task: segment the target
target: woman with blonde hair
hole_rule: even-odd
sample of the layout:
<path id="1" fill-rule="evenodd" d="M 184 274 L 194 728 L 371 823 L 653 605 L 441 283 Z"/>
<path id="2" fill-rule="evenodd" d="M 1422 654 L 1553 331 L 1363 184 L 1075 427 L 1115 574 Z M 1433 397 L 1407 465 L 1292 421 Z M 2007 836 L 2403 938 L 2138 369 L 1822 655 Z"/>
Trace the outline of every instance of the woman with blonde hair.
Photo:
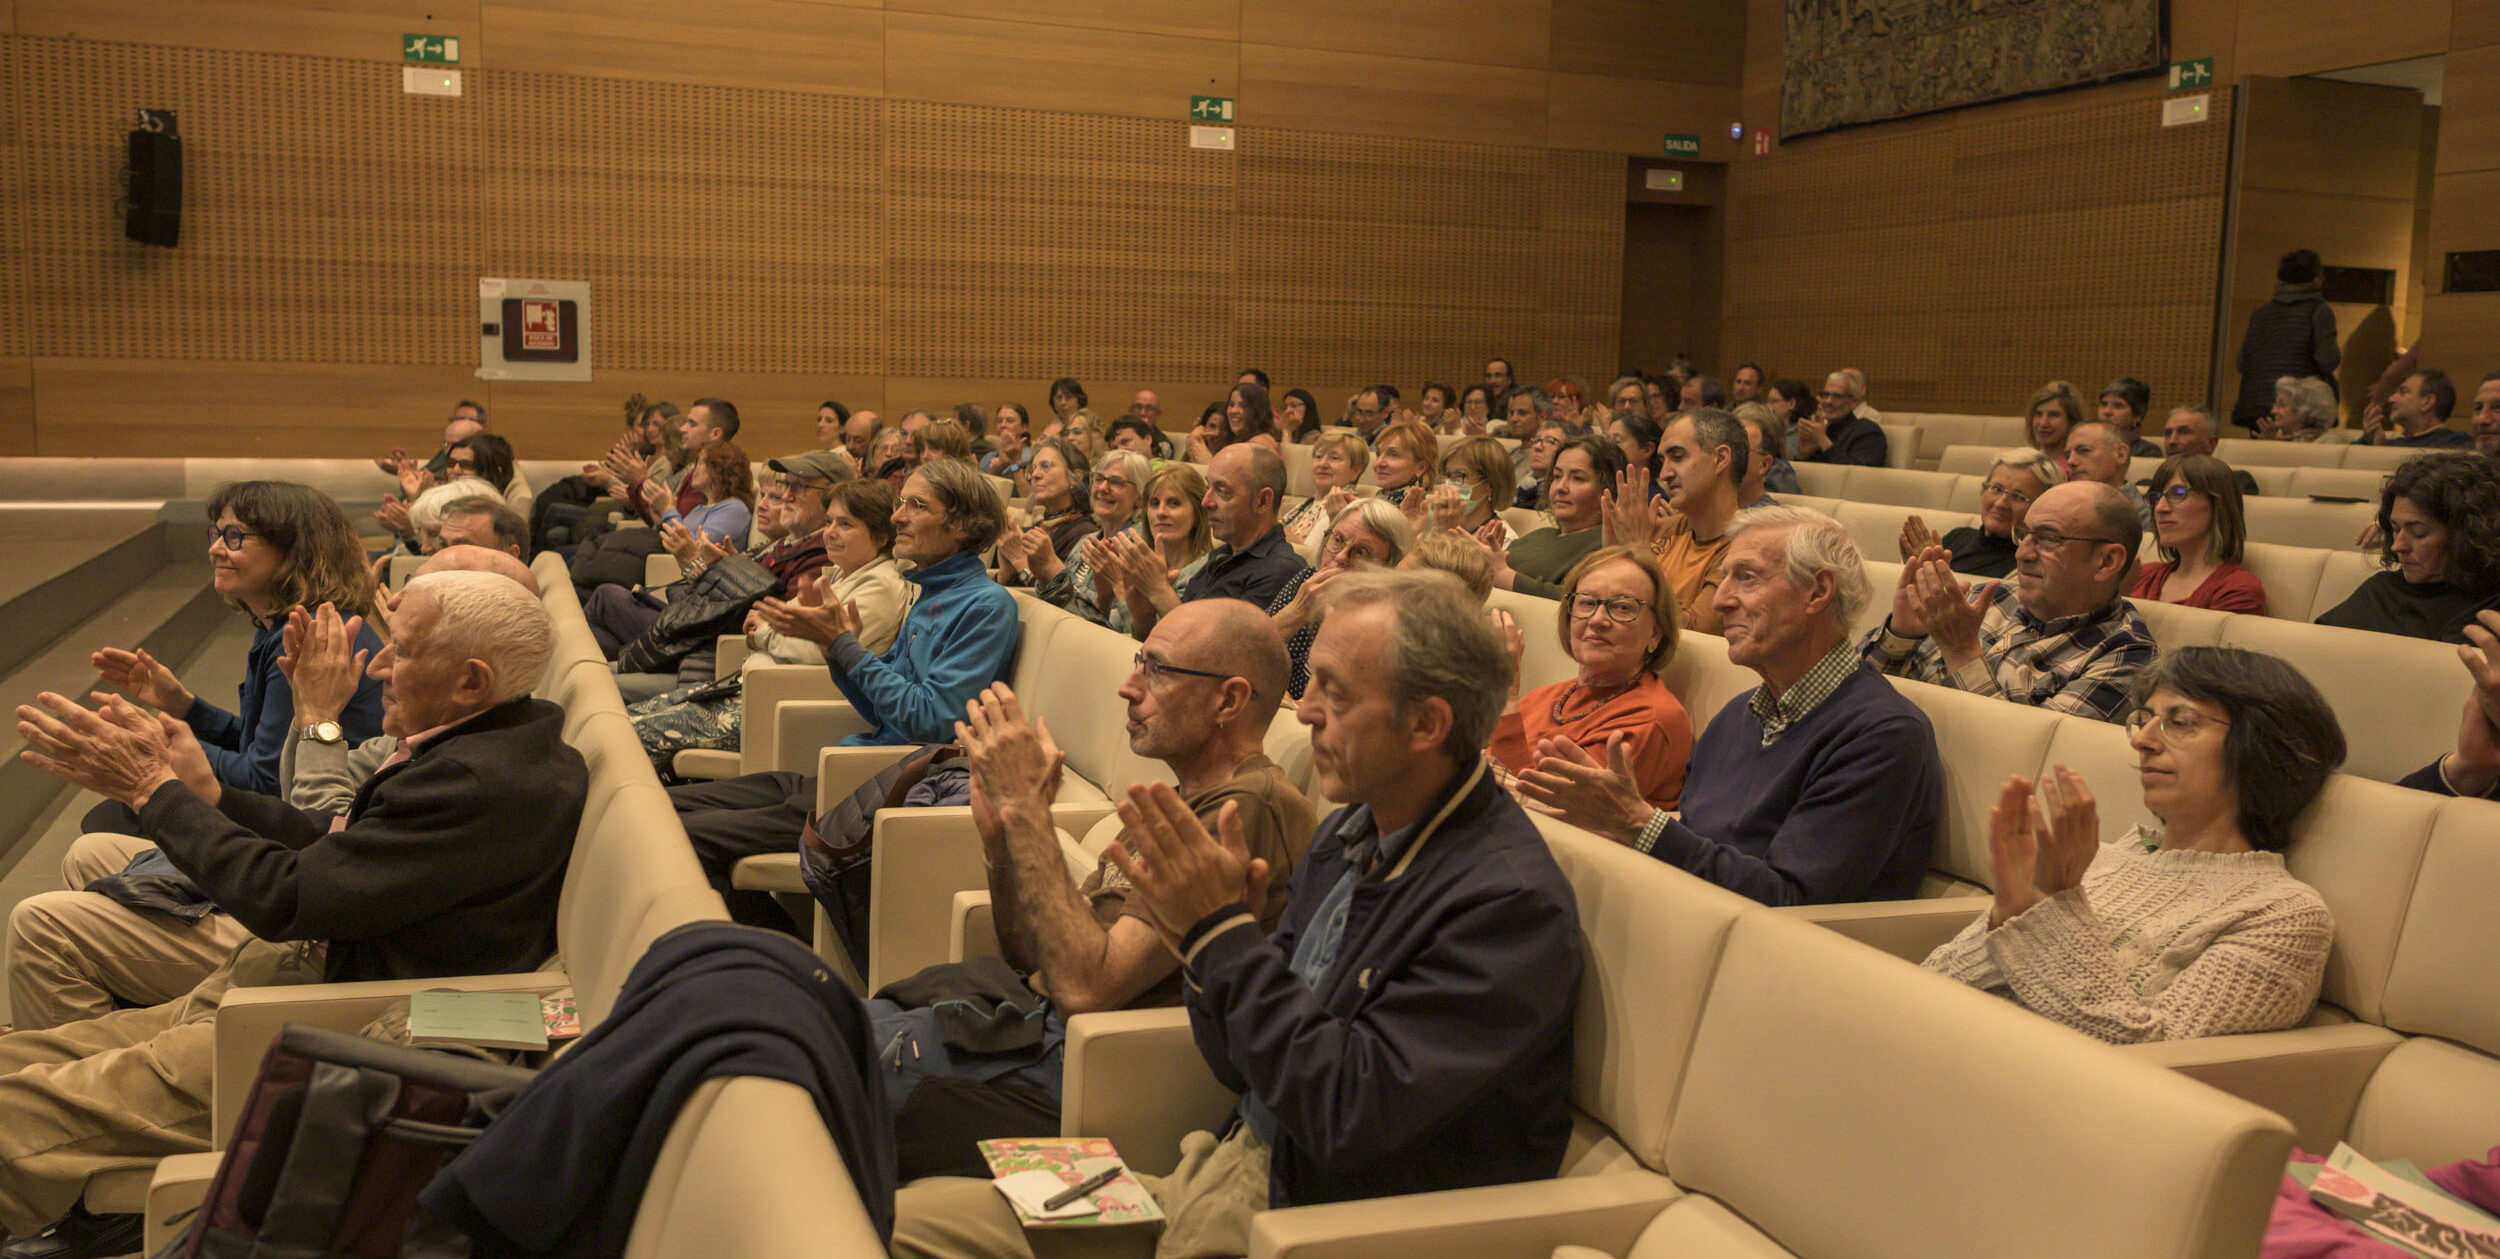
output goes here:
<path id="1" fill-rule="evenodd" d="M 1087 538 L 1081 553 L 1096 574 L 1097 598 L 1104 600 L 1104 622 L 1112 627 L 1142 638 L 1136 627 L 1152 623 L 1152 607 L 1143 606 L 1147 566 L 1158 568 L 1175 591 L 1185 585 L 1204 564 L 1212 546 L 1211 527 L 1203 506 L 1208 487 L 1203 472 L 1195 465 L 1172 460 L 1161 465 L 1147 480 L 1143 497 L 1143 528 L 1109 538 Z"/>
<path id="2" fill-rule="evenodd" d="M 1342 432 L 1322 432 L 1311 442 L 1311 474 L 1315 494 L 1291 507 L 1279 520 L 1289 542 L 1300 547 L 1314 532 L 1356 497 L 1355 486 L 1371 461 L 1371 451 L 1358 434 Z"/>
<path id="3" fill-rule="evenodd" d="M 1372 443 L 1372 472 L 1381 500 L 1407 510 L 1410 518 L 1420 517 L 1422 504 L 1437 482 L 1438 444 L 1430 429 L 1416 419 L 1400 417 L 1385 424 Z M 1410 495 L 1417 501 L 1410 505 Z"/>
<path id="4" fill-rule="evenodd" d="M 2033 394 L 2026 408 L 2027 429 L 2033 447 L 2054 458 L 2063 458 L 2068 436 L 2074 427 L 2096 417 L 2096 412 L 2087 411 L 2077 388 L 2066 381 L 2051 381 Z"/>
<path id="5" fill-rule="evenodd" d="M 971 435 L 965 427 L 953 419 L 934 421 L 922 427 L 913 437 L 915 455 L 920 464 L 940 457 L 971 461 L 973 451 Z"/>
<path id="6" fill-rule="evenodd" d="M 1501 521 L 1500 546 L 1506 548 L 1517 536 L 1498 513 L 1511 505 L 1515 492 L 1515 466 L 1507 449 L 1497 440 L 1477 435 L 1453 443 L 1441 454 L 1439 482 L 1428 498 L 1430 530 L 1437 531 L 1459 530 L 1471 535 Z"/>

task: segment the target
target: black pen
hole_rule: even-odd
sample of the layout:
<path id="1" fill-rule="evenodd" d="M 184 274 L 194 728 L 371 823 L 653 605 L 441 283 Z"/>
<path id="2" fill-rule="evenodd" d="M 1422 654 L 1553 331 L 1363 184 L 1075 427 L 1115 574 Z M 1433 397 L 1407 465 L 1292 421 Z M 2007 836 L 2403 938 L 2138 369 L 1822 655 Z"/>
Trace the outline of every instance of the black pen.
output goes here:
<path id="1" fill-rule="evenodd" d="M 1043 1202 L 1042 1210 L 1046 1213 L 1061 1209 L 1106 1186 L 1125 1171 L 1124 1166 L 1115 1163 L 1111 1166 Z"/>

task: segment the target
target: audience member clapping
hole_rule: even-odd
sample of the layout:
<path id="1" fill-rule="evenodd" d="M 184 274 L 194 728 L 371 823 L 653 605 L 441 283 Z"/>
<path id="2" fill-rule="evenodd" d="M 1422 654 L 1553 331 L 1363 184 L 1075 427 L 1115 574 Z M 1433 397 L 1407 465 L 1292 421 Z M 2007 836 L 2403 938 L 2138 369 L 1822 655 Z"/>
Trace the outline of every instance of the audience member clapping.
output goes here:
<path id="1" fill-rule="evenodd" d="M 1371 462 L 1371 449 L 1356 434 L 1323 432 L 1310 443 L 1313 496 L 1292 503 L 1278 521 L 1290 542 L 1299 547 L 1308 541 L 1313 532 L 1322 528 L 1356 496 L 1356 484 Z"/>
<path id="2" fill-rule="evenodd" d="M 1617 484 L 1625 467 L 1622 449 L 1610 440 L 1590 433 L 1564 439 L 1552 457 L 1552 468 L 1545 485 L 1545 498 L 1555 523 L 1520 537 L 1506 548 L 1494 546 L 1501 535 L 1490 525 L 1478 531 L 1478 539 L 1495 555 L 1495 584 L 1502 588 L 1550 598 L 1559 594 L 1561 580 L 1571 567 L 1601 544 L 1605 491 Z"/>
<path id="3" fill-rule="evenodd" d="M 1543 626 L 1523 627 L 1501 609 L 1491 614 L 1513 663 L 1510 699 L 1494 729 L 1488 752 L 1509 778 L 1537 774 L 1538 749 L 1549 739 L 1562 739 L 1582 748 L 1608 748 L 1610 758 L 1619 754 L 1642 798 L 1660 809 L 1677 809 L 1693 741 L 1692 724 L 1680 701 L 1665 686 L 1658 673 L 1674 655 L 1679 632 L 1676 592 L 1654 558 L 1637 549 L 1613 545 L 1590 554 L 1567 575 L 1552 629 L 1578 668 L 1576 677 L 1527 689 L 1519 673 L 1527 632 L 1543 632 Z"/>
<path id="4" fill-rule="evenodd" d="M 2330 706 L 2298 671 L 2276 658 L 2230 647 L 2187 647 L 2170 654 L 2140 680 L 2126 724 L 2139 759 L 2144 806 L 2162 822 L 2102 843 L 2095 799 L 2080 775 L 2063 766 L 2037 787 L 2019 774 L 2005 783 L 1989 822 L 1995 905 L 1925 961 L 1926 967 L 1998 994 L 2105 1041 L 2129 1043 L 2267 1031 L 2297 1026 L 2315 1005 L 2333 938 L 2333 920 L 2323 899 L 2284 868 L 2296 821 L 2344 759 L 2345 740 Z"/>
<path id="5" fill-rule="evenodd" d="M 1165 610 L 1155 603 L 1161 592 L 1187 588 L 1211 556 L 1211 528 L 1204 504 L 1207 483 L 1194 464 L 1166 463 L 1147 478 L 1139 528 L 1103 539 L 1086 538 L 1086 560 L 1104 623 L 1125 633 L 1139 634 Z"/>
<path id="6" fill-rule="evenodd" d="M 1450 443 L 1440 456 L 1440 476 L 1428 499 L 1427 529 L 1431 531 L 1457 531 L 1473 536 L 1483 532 L 1501 539 L 1496 545 L 1505 550 L 1518 537 L 1499 513 L 1510 507 L 1515 489 L 1513 464 L 1509 452 L 1495 439 L 1475 435 Z"/>
<path id="7" fill-rule="evenodd" d="M 1265 610 L 1287 650 L 1290 667 L 1288 694 L 1298 699 L 1307 685 L 1309 654 L 1319 628 L 1323 591 L 1344 573 L 1361 569 L 1398 566 L 1416 539 L 1407 515 L 1384 501 L 1372 498 L 1355 500 L 1340 511 L 1319 547 L 1318 564 L 1292 580 Z"/>
<path id="8" fill-rule="evenodd" d="M 1931 547 L 1941 546 L 1947 551 L 1952 572 L 1987 578 L 2006 578 L 2015 572 L 2018 546 L 2013 533 L 2033 503 L 2049 488 L 2066 480 L 2061 463 L 2032 448 L 2000 451 L 1982 484 L 1978 525 L 1955 528 L 1939 539 L 1920 516 L 1913 514 L 1906 518 L 1900 536 L 1900 556 L 1907 565 Z"/>
<path id="9" fill-rule="evenodd" d="M 2464 626 L 2458 653 L 2475 686 L 2465 703 L 2455 751 L 2403 779 L 2401 785 L 2447 795 L 2500 798 L 2500 611 L 2478 611 L 2475 621 Z"/>

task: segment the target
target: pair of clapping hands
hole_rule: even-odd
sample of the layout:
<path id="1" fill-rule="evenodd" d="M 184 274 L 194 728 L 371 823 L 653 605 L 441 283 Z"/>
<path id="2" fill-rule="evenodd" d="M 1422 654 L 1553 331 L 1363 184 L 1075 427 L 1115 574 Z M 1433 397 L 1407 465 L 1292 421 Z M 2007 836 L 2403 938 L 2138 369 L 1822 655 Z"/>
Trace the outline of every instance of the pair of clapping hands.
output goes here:
<path id="1" fill-rule="evenodd" d="M 760 624 L 775 632 L 828 647 L 843 632 L 860 637 L 864 622 L 856 600 L 832 600 L 831 587 L 840 570 L 828 567 L 812 580 L 800 584 L 789 601 L 765 596 L 754 604 L 746 623 L 747 632 L 753 634 Z"/>
<path id="2" fill-rule="evenodd" d="M 1176 952 L 1189 929 L 1217 912 L 1238 904 L 1256 914 L 1266 901 L 1271 871 L 1266 860 L 1248 854 L 1235 804 L 1224 804 L 1213 835 L 1169 783 L 1135 783 L 1116 807 L 1124 828 L 1106 855 L 1127 878 L 1168 946 Z M 1057 791 L 1066 759 L 1042 722 L 1028 720 L 1014 692 L 1004 684 L 994 684 L 967 704 L 966 717 L 954 730 L 972 770 L 971 808 L 984 835 L 998 834 L 1002 813 L 1038 814 L 1048 834 L 1047 810 Z"/>
<path id="3" fill-rule="evenodd" d="M 40 693 L 35 703 L 17 708 L 18 731 L 28 744 L 23 760 L 72 784 L 136 807 L 159 785 L 176 779 L 213 806 L 223 790 L 196 736 L 178 715 L 189 711 L 195 697 L 168 668 L 143 649 L 106 648 L 90 657 L 102 680 L 128 696 L 92 691 L 93 710 L 55 692 Z M 334 606 L 324 603 L 316 614 L 294 608 L 282 632 L 281 672 L 288 678 L 298 722 L 334 719 L 352 699 L 365 671 L 369 654 L 353 646 L 364 625 L 361 617 L 340 618 Z"/>

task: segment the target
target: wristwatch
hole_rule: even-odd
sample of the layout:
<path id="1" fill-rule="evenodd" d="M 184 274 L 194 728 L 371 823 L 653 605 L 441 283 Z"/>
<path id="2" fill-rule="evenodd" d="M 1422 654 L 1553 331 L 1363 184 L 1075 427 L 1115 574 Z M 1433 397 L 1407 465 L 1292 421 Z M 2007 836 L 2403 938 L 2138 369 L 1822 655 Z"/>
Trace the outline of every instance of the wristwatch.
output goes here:
<path id="1" fill-rule="evenodd" d="M 334 720 L 325 720 L 306 727 L 304 731 L 305 738 L 322 743 L 336 745 L 344 742 L 344 733 L 340 723 Z"/>

